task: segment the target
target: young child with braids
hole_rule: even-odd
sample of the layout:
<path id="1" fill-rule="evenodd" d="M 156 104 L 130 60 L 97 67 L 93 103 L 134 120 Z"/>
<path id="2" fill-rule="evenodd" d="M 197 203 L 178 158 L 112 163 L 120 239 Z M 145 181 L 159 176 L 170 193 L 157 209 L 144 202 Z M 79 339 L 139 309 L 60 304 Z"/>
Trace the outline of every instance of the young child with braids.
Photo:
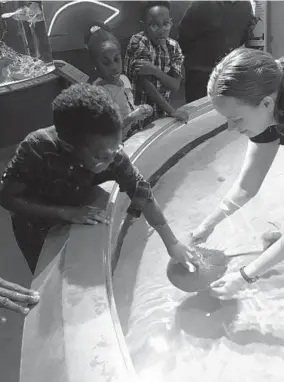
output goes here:
<path id="1" fill-rule="evenodd" d="M 86 44 L 89 51 L 91 61 L 94 66 L 99 77 L 93 84 L 103 86 L 119 109 L 123 122 L 122 140 L 124 141 L 138 131 L 140 126 L 139 121 L 143 121 L 148 117 L 152 115 L 153 111 L 152 107 L 146 104 L 138 106 L 134 105 L 134 100 L 130 82 L 128 78 L 122 74 L 122 64 L 121 47 L 117 38 L 113 35 L 108 27 L 103 24 L 97 23 L 90 28 L 88 35 L 86 39 Z"/>

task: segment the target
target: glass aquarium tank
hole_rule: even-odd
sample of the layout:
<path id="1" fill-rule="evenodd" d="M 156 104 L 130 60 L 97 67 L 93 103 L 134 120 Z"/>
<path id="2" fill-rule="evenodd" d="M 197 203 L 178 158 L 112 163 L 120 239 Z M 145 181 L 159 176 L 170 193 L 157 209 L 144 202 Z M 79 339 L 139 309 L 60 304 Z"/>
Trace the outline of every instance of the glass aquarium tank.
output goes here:
<path id="1" fill-rule="evenodd" d="M 36 78 L 51 72 L 54 68 L 51 51 L 48 39 L 42 5 L 41 1 L 12 1 L 0 0 L 0 87 L 18 82 Z"/>

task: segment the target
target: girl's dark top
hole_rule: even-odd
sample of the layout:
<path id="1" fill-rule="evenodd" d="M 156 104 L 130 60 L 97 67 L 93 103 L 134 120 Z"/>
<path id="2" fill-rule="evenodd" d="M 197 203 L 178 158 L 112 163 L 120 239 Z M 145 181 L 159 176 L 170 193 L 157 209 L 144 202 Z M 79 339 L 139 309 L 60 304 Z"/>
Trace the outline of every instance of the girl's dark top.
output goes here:
<path id="1" fill-rule="evenodd" d="M 252 138 L 250 138 L 251 141 L 257 143 L 266 143 L 273 142 L 279 139 L 280 139 L 280 145 L 284 145 L 284 132 L 282 133 L 277 125 L 273 125 L 269 127 L 265 130 L 265 131 L 258 135 Z"/>
<path id="2" fill-rule="evenodd" d="M 93 188 L 98 185 L 111 180 L 116 181 L 119 185 L 121 192 L 126 192 L 132 201 L 128 209 L 129 213 L 139 218 L 144 203 L 154 198 L 149 184 L 132 164 L 126 153 L 121 149 L 117 151 L 114 160 L 106 170 L 100 173 L 94 173 L 87 169 L 73 153 L 65 149 L 58 137 L 54 126 L 38 130 L 28 135 L 23 142 L 19 145 L 15 155 L 8 165 L 2 177 L 2 184 L 9 178 L 10 178 L 26 185 L 26 190 L 23 196 L 43 204 L 63 206 L 79 206 L 87 204 L 91 197 Z M 36 224 L 40 226 L 45 226 L 49 223 L 45 219 L 22 216 L 20 217 L 26 219 L 27 224 Z"/>

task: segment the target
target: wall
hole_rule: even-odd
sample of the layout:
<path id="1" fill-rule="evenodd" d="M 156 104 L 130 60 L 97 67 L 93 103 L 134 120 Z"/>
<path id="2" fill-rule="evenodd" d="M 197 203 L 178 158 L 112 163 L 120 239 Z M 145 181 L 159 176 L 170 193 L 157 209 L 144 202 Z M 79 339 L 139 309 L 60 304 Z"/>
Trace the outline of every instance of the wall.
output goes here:
<path id="1" fill-rule="evenodd" d="M 268 28 L 269 26 L 270 42 L 270 50 L 273 55 L 277 58 L 283 56 L 284 56 L 284 24 L 283 20 L 284 14 L 284 1 L 269 1 L 269 23 Z"/>
<path id="2" fill-rule="evenodd" d="M 104 21 L 103 15 L 105 10 L 97 5 L 93 5 L 93 11 L 95 16 L 91 16 L 89 10 L 84 18 L 78 16 L 79 6 L 73 17 L 68 17 L 69 26 L 66 26 L 65 36 L 62 37 L 58 36 L 52 37 L 50 41 L 53 48 L 53 55 L 55 59 L 62 59 L 72 64 L 92 77 L 94 74 L 90 64 L 88 55 L 83 45 L 79 48 L 80 42 L 77 34 L 83 35 L 83 31 L 89 23 L 90 17 L 95 20 Z M 104 3 L 116 8 L 120 11 L 119 15 L 108 24 L 113 28 L 114 34 L 118 37 L 121 42 L 123 52 L 131 36 L 141 30 L 140 21 L 141 10 L 145 2 L 143 1 L 106 1 Z M 174 24 L 171 34 L 173 38 L 177 38 L 177 27 L 179 22 L 187 8 L 190 2 L 186 1 L 175 1 L 172 7 L 171 13 Z M 48 28 L 54 14 L 60 7 L 69 2 L 60 2 L 49 1 L 44 3 L 44 10 L 47 27 Z M 82 8 L 79 15 L 84 15 L 84 6 L 82 2 Z M 69 48 L 72 44 L 76 44 L 73 48 Z M 77 15 L 77 21 L 74 20 Z M 75 38 L 72 33 L 76 35 Z"/>

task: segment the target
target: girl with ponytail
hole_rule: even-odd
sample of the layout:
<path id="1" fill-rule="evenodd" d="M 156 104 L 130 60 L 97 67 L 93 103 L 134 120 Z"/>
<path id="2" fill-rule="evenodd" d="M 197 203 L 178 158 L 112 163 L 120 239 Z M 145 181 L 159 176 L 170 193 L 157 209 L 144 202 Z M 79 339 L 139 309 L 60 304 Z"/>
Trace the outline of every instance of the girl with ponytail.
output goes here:
<path id="1" fill-rule="evenodd" d="M 276 156 L 280 145 L 284 145 L 284 98 L 283 59 L 276 60 L 269 54 L 263 51 L 245 48 L 241 48 L 233 51 L 228 55 L 214 68 L 208 83 L 207 92 L 214 108 L 228 120 L 228 130 L 239 132 L 248 137 L 248 146 L 242 170 L 238 179 L 221 203 L 200 225 L 191 235 L 191 241 L 192 245 L 206 241 L 218 223 L 235 212 L 252 199 L 258 192 Z M 211 284 L 211 291 L 214 296 L 226 299 L 232 297 L 239 289 L 252 282 L 257 281 L 260 275 L 284 259 L 284 238 L 278 231 L 262 238 L 265 244 L 263 254 L 245 267 L 236 272 L 228 274 Z"/>
<path id="2" fill-rule="evenodd" d="M 109 28 L 105 24 L 97 23 L 90 28 L 85 40 L 90 56 L 91 61 L 95 68 L 99 78 L 94 83 L 94 85 L 103 86 L 119 109 L 123 122 L 123 140 L 125 140 L 139 130 L 140 124 L 139 122 L 144 120 L 148 117 L 152 115 L 153 111 L 152 107 L 148 105 L 135 106 L 130 82 L 128 78 L 122 74 L 122 64 L 121 47 L 118 39 L 114 36 Z"/>

